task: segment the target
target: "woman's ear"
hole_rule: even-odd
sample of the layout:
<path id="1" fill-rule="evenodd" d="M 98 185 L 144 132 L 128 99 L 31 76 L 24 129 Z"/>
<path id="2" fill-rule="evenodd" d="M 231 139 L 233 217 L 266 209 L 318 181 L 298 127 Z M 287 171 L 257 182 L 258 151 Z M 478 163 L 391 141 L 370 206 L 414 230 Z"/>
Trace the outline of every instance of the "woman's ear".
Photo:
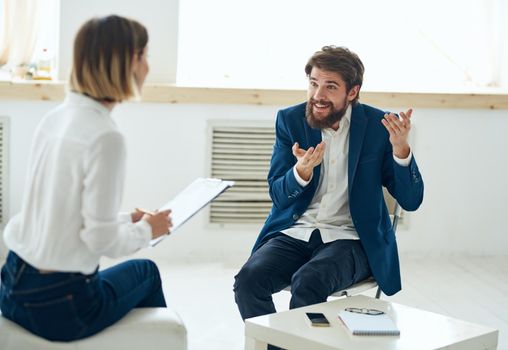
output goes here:
<path id="1" fill-rule="evenodd" d="M 142 59 L 144 54 L 144 50 L 140 50 L 142 51 L 138 51 L 134 56 L 134 60 L 137 62 L 140 62 Z"/>
<path id="2" fill-rule="evenodd" d="M 132 71 L 133 77 L 139 91 L 141 91 L 142 85 L 143 85 L 149 70 L 149 68 L 146 55 L 147 55 L 147 50 L 146 48 L 134 55 L 132 63 Z"/>

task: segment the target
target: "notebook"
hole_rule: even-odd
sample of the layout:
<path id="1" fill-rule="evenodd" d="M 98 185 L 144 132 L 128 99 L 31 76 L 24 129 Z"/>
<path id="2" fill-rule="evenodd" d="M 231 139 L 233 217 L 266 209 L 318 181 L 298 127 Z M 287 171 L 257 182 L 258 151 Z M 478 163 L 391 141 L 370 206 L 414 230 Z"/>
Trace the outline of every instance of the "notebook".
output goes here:
<path id="1" fill-rule="evenodd" d="M 171 215 L 172 223 L 171 233 L 173 233 L 189 219 L 228 188 L 234 186 L 234 181 L 228 181 L 212 178 L 197 178 L 171 200 L 162 206 L 159 210 L 172 209 Z M 168 235 L 164 235 L 151 241 L 150 243 L 153 247 Z"/>
<path id="2" fill-rule="evenodd" d="M 376 336 L 381 335 L 396 336 L 400 335 L 400 331 L 394 322 L 387 314 L 375 315 L 371 315 L 351 312 L 343 310 L 338 315 L 341 320 L 353 335 L 371 335 Z"/>

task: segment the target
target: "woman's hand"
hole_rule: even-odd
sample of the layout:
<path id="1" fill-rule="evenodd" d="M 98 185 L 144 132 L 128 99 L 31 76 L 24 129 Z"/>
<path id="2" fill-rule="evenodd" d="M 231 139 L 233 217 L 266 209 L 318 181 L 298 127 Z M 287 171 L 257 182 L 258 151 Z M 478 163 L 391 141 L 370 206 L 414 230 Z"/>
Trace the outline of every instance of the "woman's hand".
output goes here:
<path id="1" fill-rule="evenodd" d="M 136 211 L 131 213 L 131 219 L 133 223 L 135 223 L 142 219 L 144 212 L 137 210 Z"/>
<path id="2" fill-rule="evenodd" d="M 159 212 L 155 212 L 154 215 L 146 214 L 143 215 L 142 219 L 148 222 L 152 228 L 152 239 L 154 239 L 169 233 L 172 226 L 172 221 L 170 216 L 171 210 L 169 209 Z"/>

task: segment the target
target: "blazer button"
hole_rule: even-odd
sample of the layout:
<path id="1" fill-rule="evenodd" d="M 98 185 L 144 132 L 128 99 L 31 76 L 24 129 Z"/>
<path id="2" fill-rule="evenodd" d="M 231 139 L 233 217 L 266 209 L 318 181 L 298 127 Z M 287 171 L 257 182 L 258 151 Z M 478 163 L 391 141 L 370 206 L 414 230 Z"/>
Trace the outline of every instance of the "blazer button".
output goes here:
<path id="1" fill-rule="evenodd" d="M 293 214 L 292 218 L 294 219 L 292 220 L 296 220 L 294 221 L 298 220 L 299 216 L 297 214 Z"/>

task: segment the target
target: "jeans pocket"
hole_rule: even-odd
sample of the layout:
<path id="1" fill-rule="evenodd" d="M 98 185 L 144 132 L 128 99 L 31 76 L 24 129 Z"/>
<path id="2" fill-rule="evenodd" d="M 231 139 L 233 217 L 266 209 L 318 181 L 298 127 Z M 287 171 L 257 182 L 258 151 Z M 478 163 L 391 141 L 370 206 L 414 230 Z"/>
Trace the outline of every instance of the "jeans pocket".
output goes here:
<path id="1" fill-rule="evenodd" d="M 59 298 L 42 302 L 32 303 L 24 303 L 24 307 L 33 332 L 38 335 L 49 340 L 60 341 L 69 341 L 81 338 L 86 330 L 86 326 L 81 320 L 76 310 L 73 294 L 70 294 Z"/>

